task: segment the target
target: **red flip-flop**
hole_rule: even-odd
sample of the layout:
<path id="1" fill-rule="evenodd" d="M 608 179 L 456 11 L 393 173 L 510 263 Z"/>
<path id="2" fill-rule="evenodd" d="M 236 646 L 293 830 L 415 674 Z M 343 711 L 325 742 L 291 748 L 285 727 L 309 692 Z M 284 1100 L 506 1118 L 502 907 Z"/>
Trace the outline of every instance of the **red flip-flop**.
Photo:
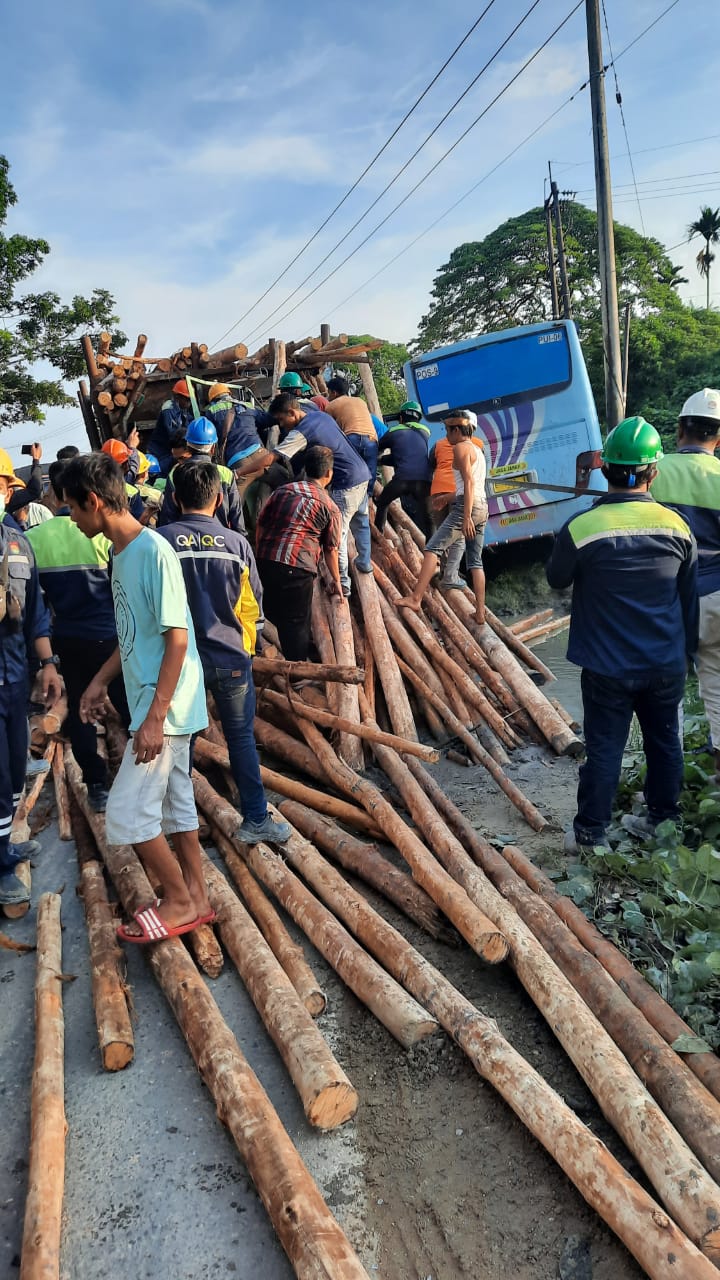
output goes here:
<path id="1" fill-rule="evenodd" d="M 214 924 L 217 920 L 217 912 L 211 908 L 211 911 L 205 915 L 197 917 L 196 925 L 201 925 L 205 924 L 209 925 Z M 154 907 L 157 908 L 161 906 L 161 899 L 157 896 L 154 902 Z"/>
<path id="2" fill-rule="evenodd" d="M 133 919 L 142 932 L 138 935 L 128 933 L 124 925 L 119 926 L 117 933 L 118 938 L 124 942 L 145 945 L 185 934 L 194 931 L 203 921 L 200 917 L 191 922 L 169 928 L 159 916 L 154 907 L 149 907 L 134 914 Z"/>

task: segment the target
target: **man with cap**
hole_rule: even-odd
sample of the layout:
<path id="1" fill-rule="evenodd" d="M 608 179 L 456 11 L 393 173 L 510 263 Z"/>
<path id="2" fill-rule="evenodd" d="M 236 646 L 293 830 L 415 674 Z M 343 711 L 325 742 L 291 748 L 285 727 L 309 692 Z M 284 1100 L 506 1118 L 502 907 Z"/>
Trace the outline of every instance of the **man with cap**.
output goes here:
<path id="1" fill-rule="evenodd" d="M 35 840 L 10 845 L 12 820 L 24 787 L 28 745 L 27 703 L 29 694 L 28 665 L 33 656 L 39 661 L 43 699 L 49 711 L 62 692 L 50 639 L 50 617 L 42 598 L 36 565 L 31 548 L 10 518 L 0 520 L 0 905 L 18 905 L 30 900 L 30 893 L 16 872 L 17 865 L 39 851 L 40 845 Z M 6 503 L 14 487 L 22 487 L 22 481 L 16 477 L 8 454 L 0 448 L 0 511 L 4 517 Z"/>
<path id="2" fill-rule="evenodd" d="M 679 416 L 676 451 L 660 459 L 657 465 L 657 475 L 651 486 L 652 497 L 662 504 L 673 507 L 685 519 L 696 539 L 698 550 L 699 638 L 695 662 L 700 690 L 708 719 L 715 758 L 716 775 L 720 776 L 720 460 L 715 456 L 720 440 L 720 390 L 705 388 L 686 399 Z"/>
<path id="3" fill-rule="evenodd" d="M 376 504 L 375 524 L 379 531 L 384 531 L 388 506 L 395 498 L 400 498 L 402 507 L 427 537 L 431 533 L 428 507 L 430 491 L 430 466 L 428 454 L 428 445 L 430 430 L 422 421 L 422 410 L 416 401 L 407 401 L 401 406 L 398 422 L 386 431 L 378 460 L 381 465 L 390 465 L 394 471 L 393 477 L 385 486 Z"/>
<path id="4" fill-rule="evenodd" d="M 688 524 L 677 512 L 659 504 L 649 492 L 663 454 L 659 433 L 640 416 L 624 420 L 608 435 L 601 455 L 609 492 L 587 510 L 571 518 L 558 533 L 546 571 L 549 585 L 556 590 L 574 586 L 567 658 L 581 668 L 586 759 L 580 768 L 576 815 L 564 847 L 569 855 L 604 844 L 633 713 L 640 723 L 647 763 L 645 794 L 647 817 L 624 816 L 621 824 L 636 835 L 649 835 L 662 820 L 678 821 L 683 759 L 678 720 L 688 660 L 696 651 L 698 619 L 696 544 Z"/>
<path id="5" fill-rule="evenodd" d="M 196 456 L 206 456 L 213 460 L 218 440 L 217 429 L 207 417 L 202 416 L 188 423 L 185 435 L 185 447 L 181 455 L 173 440 L 173 457 L 175 462 Z M 242 505 L 233 473 L 227 466 L 218 466 L 222 487 L 222 498 L 216 514 L 221 524 L 240 533 L 245 533 Z M 174 464 L 169 473 L 157 522 L 157 528 L 179 521 L 181 514 L 175 498 L 173 480 Z"/>
<path id="6" fill-rule="evenodd" d="M 148 442 L 148 450 L 157 457 L 161 467 L 161 474 L 166 476 L 172 465 L 170 442 L 173 436 L 180 430 L 185 428 L 191 420 L 193 415 L 188 386 L 184 378 L 174 384 L 171 398 L 163 403 L 153 432 Z"/>
<path id="7" fill-rule="evenodd" d="M 264 447 L 258 431 L 258 421 L 265 428 L 272 426 L 272 421 L 264 411 L 233 399 L 231 389 L 227 384 L 213 384 L 208 390 L 208 403 L 203 414 L 215 427 L 218 438 L 218 447 L 215 461 L 232 469 L 245 459 Z"/>

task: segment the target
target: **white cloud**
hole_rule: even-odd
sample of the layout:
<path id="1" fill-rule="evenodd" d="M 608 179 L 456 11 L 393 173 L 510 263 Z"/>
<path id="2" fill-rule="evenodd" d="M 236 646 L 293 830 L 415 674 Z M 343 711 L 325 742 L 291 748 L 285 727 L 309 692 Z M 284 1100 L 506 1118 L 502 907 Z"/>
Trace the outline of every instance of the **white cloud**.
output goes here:
<path id="1" fill-rule="evenodd" d="M 332 174 L 331 158 L 327 149 L 307 136 L 299 133 L 286 135 L 270 134 L 235 144 L 213 139 L 193 150 L 179 152 L 175 161 L 176 168 L 204 177 L 221 178 L 240 174 L 251 183 L 256 177 L 271 175 L 279 177 L 283 174 L 290 175 L 297 182 L 309 182 L 321 176 L 328 177 Z"/>

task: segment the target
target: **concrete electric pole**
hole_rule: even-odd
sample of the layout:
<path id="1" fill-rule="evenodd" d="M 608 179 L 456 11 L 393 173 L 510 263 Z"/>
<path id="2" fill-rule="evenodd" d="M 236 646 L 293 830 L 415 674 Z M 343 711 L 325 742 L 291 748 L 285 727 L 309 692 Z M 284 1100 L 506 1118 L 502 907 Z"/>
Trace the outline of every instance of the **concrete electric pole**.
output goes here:
<path id="1" fill-rule="evenodd" d="M 602 325 L 604 354 L 606 416 L 608 429 L 612 430 L 625 415 L 624 401 L 614 242 L 612 203 L 604 87 L 604 70 L 599 0 L 586 0 L 588 52 L 595 168 Z"/>

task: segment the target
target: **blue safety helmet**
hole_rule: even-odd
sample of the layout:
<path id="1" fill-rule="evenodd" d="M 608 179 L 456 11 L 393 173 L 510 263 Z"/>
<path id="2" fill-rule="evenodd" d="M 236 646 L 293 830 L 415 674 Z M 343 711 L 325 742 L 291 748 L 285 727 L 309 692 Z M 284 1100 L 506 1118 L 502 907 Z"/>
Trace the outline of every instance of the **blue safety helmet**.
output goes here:
<path id="1" fill-rule="evenodd" d="M 146 453 L 146 458 L 149 465 L 148 472 L 149 477 L 154 478 L 160 475 L 161 471 L 160 464 L 156 456 L 150 453 Z"/>
<path id="2" fill-rule="evenodd" d="M 218 440 L 216 428 L 208 418 L 202 416 L 191 421 L 187 426 L 185 439 L 188 446 L 196 451 L 209 452 Z"/>

